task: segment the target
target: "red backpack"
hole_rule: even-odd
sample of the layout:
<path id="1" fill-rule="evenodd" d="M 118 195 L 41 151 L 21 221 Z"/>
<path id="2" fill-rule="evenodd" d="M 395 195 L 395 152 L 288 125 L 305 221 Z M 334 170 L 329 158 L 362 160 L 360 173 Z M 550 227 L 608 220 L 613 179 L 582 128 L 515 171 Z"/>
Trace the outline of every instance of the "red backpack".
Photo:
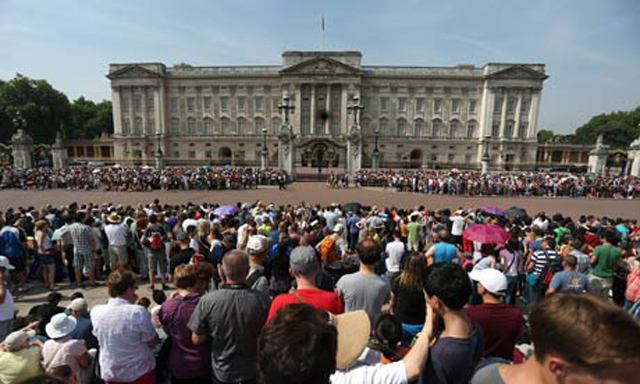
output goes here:
<path id="1" fill-rule="evenodd" d="M 158 232 L 153 232 L 152 234 L 151 241 L 149 246 L 151 250 L 160 250 L 164 248 L 164 245 L 161 234 Z"/>

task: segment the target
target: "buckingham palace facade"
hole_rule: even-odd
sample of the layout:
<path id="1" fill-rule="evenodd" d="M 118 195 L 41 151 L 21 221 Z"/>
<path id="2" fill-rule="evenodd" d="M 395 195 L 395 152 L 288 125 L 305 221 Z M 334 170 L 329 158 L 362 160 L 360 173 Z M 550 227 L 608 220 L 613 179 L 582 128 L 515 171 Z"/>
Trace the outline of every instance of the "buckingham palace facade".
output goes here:
<path id="1" fill-rule="evenodd" d="M 166 165 L 228 164 L 258 166 L 266 157 L 266 166 L 274 167 L 282 164 L 283 131 L 287 130 L 290 143 L 292 167 L 336 168 L 347 167 L 349 148 L 359 151 L 357 169 L 371 167 L 374 162 L 381 168 L 422 167 L 479 169 L 485 146 L 489 146 L 492 169 L 517 169 L 532 168 L 536 161 L 538 119 L 543 82 L 547 77 L 544 64 L 489 63 L 483 66 L 425 67 L 362 65 L 362 53 L 355 51 L 289 51 L 282 54 L 282 66 L 228 66 L 202 67 L 180 64 L 170 67 L 160 63 L 110 64 L 108 77 L 111 83 L 114 122 L 113 159 L 122 164 L 153 164 L 160 153 Z M 353 125 L 357 125 L 357 137 L 352 135 Z"/>

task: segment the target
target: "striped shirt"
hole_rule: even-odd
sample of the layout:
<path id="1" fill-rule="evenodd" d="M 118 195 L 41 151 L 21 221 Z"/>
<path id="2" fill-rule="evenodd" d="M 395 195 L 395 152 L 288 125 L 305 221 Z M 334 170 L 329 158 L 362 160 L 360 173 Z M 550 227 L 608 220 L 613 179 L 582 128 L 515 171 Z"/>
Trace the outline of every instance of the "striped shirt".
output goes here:
<path id="1" fill-rule="evenodd" d="M 68 228 L 68 235 L 72 242 L 74 247 L 74 254 L 78 254 L 89 255 L 93 254 L 93 248 L 91 247 L 90 240 L 93 235 L 92 229 L 88 226 L 84 224 L 80 223 L 72 223 Z"/>
<path id="2" fill-rule="evenodd" d="M 556 251 L 551 249 L 545 250 L 541 249 L 536 251 L 532 255 L 531 260 L 534 264 L 534 272 L 536 276 L 539 276 L 542 271 L 547 264 L 549 262 L 558 258 L 559 257 Z"/>

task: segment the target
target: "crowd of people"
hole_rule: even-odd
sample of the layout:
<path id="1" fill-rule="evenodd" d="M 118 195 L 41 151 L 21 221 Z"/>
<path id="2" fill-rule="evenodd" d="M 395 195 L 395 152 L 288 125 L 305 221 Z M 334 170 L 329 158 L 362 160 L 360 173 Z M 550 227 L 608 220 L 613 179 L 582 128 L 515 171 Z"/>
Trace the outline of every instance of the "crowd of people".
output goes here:
<path id="1" fill-rule="evenodd" d="M 95 167 L 80 166 L 61 169 L 55 169 L 43 167 L 24 170 L 16 170 L 11 167 L 0 168 L 0 189 L 79 189 L 83 190 L 98 189 L 113 191 L 181 190 L 242 189 L 258 188 L 259 185 L 279 185 L 282 190 L 291 181 L 286 172 L 272 168 L 263 169 L 247 167 L 169 167 L 159 170 L 148 166 L 132 167 L 115 166 L 111 167 Z"/>
<path id="2" fill-rule="evenodd" d="M 595 198 L 637 198 L 640 194 L 640 179 L 632 176 L 598 176 L 562 173 L 530 172 L 493 172 L 487 175 L 476 171 L 454 170 L 445 171 L 425 170 L 383 170 L 376 172 L 369 170 L 360 170 L 355 177 L 356 185 L 391 188 L 404 192 L 474 196 L 532 196 L 555 197 Z"/>
<path id="3" fill-rule="evenodd" d="M 538 213 L 532 217 L 522 210 L 514 216 L 487 209 L 427 210 L 419 206 L 412 209 L 367 207 L 356 204 L 323 206 L 306 204 L 278 206 L 261 202 L 223 207 L 212 204 L 167 205 L 157 200 L 141 206 L 74 204 L 65 207 L 17 208 L 0 213 L 0 382 L 4 384 L 35 383 L 256 383 L 463 383 L 503 383 L 636 382 L 640 354 L 640 226 L 635 219 L 583 216 L 576 218 Z M 16 317 L 14 303 L 30 294 L 30 281 L 42 279 L 49 290 L 47 301 Z M 104 284 L 108 287 L 109 300 L 89 308 L 84 292 Z M 59 285 L 68 282 L 76 289 L 67 308 L 60 305 Z M 149 290 L 137 286 L 149 281 Z"/>

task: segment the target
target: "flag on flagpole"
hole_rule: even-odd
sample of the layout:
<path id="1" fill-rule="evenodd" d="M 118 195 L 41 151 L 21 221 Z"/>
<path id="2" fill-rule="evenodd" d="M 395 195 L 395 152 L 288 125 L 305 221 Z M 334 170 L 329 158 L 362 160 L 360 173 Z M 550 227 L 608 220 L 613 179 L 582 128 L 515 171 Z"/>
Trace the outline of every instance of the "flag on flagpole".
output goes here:
<path id="1" fill-rule="evenodd" d="M 323 34 L 325 31 L 325 22 L 324 15 L 322 15 L 321 23 L 321 27 Z"/>

